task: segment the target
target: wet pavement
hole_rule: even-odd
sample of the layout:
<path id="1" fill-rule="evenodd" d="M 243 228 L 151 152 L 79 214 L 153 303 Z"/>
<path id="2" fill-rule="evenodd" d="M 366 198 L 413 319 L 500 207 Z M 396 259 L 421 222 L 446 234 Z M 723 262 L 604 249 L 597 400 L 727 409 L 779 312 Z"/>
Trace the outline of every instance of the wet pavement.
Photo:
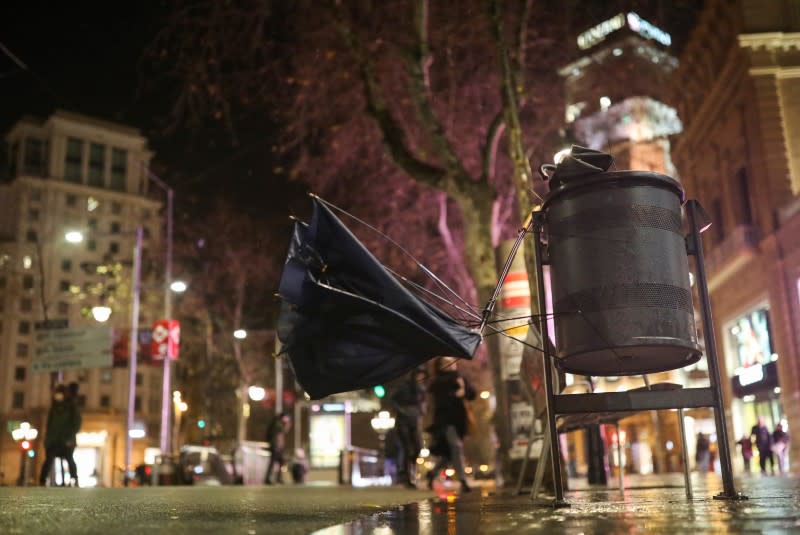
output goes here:
<path id="1" fill-rule="evenodd" d="M 763 477 L 756 475 L 737 479 L 737 489 L 750 497 L 744 501 L 722 501 L 711 498 L 722 489 L 721 479 L 713 475 L 705 477 L 692 474 L 694 499 L 686 500 L 682 476 L 670 474 L 666 476 L 630 477 L 626 480 L 627 489 L 623 497 L 618 489 L 590 488 L 576 480 L 571 482 L 576 490 L 565 495 L 571 507 L 558 509 L 533 505 L 528 496 L 503 496 L 486 489 L 461 496 L 440 488 L 438 498 L 400 507 L 352 522 L 318 531 L 314 535 L 399 534 L 497 534 L 556 533 L 800 533 L 800 480 L 796 477 Z"/>
<path id="2" fill-rule="evenodd" d="M 800 533 L 800 477 L 763 477 L 756 475 L 737 479 L 737 489 L 749 495 L 750 500 L 734 502 L 713 500 L 712 496 L 721 490 L 721 480 L 713 474 L 703 478 L 694 473 L 694 499 L 686 500 L 680 473 L 663 476 L 628 476 L 624 497 L 617 488 L 591 488 L 577 480 L 571 480 L 574 489 L 565 495 L 572 506 L 560 509 L 533 505 L 527 495 L 513 496 L 497 493 L 490 486 L 476 486 L 472 492 L 462 495 L 438 483 L 434 492 L 396 488 L 355 488 L 332 486 L 179 487 L 91 489 L 0 487 L 0 534 L 73 534 L 103 533 L 154 534 L 235 534 L 396 535 L 404 534 L 441 535 L 556 533 Z"/>

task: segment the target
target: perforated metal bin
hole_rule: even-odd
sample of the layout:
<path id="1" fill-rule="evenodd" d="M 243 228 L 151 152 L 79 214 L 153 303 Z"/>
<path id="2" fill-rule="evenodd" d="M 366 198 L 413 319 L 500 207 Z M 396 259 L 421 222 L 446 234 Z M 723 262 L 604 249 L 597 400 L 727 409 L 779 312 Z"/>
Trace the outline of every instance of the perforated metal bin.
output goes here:
<path id="1" fill-rule="evenodd" d="M 582 375 L 603 376 L 628 375 L 666 371 L 682 367 L 697 361 L 700 356 L 694 319 L 687 256 L 681 222 L 681 205 L 685 197 L 681 185 L 671 177 L 651 172 L 624 171 L 601 173 L 563 183 L 550 192 L 543 207 L 551 275 L 558 366 L 565 371 Z"/>

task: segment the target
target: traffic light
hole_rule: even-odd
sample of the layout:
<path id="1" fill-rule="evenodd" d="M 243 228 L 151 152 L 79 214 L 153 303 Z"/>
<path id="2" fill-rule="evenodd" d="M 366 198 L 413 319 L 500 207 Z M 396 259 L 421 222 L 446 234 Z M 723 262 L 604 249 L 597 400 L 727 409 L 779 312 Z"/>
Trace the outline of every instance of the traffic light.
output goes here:
<path id="1" fill-rule="evenodd" d="M 385 387 L 382 385 L 375 385 L 373 389 L 374 393 L 378 398 L 382 398 L 385 396 L 386 392 Z"/>
<path id="2" fill-rule="evenodd" d="M 206 426 L 206 421 L 202 419 L 201 419 L 197 421 L 197 427 L 201 429 L 204 429 Z"/>
<path id="3" fill-rule="evenodd" d="M 22 450 L 28 452 L 31 448 L 31 442 L 28 440 L 22 440 L 20 444 Z"/>

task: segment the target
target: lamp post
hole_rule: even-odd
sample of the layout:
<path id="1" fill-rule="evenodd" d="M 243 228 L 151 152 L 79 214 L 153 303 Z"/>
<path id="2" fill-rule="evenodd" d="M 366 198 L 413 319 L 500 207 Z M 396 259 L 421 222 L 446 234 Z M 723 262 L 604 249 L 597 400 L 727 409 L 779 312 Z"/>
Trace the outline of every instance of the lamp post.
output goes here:
<path id="1" fill-rule="evenodd" d="M 142 260 L 143 228 L 140 224 L 135 230 L 136 240 L 134 250 L 132 295 L 131 308 L 131 320 L 129 340 L 129 383 L 124 460 L 124 471 L 123 484 L 127 487 L 129 480 L 129 472 L 131 460 L 133 433 L 137 434 L 134 428 L 135 412 L 136 382 L 138 359 L 138 340 L 141 287 L 141 268 Z M 68 242 L 77 244 L 83 242 L 83 234 L 78 231 L 68 231 L 65 236 Z"/>
<path id="2" fill-rule="evenodd" d="M 164 299 L 164 320 L 170 320 L 172 315 L 172 302 L 171 297 L 172 273 L 173 237 L 173 210 L 174 190 L 161 179 L 145 166 L 148 177 L 160 188 L 165 191 L 167 198 L 167 226 L 166 253 L 164 281 L 165 294 Z M 171 411 L 170 406 L 171 384 L 171 359 L 165 354 L 163 368 L 162 399 L 160 437 L 160 448 L 163 456 L 170 451 L 170 417 Z"/>
<path id="3" fill-rule="evenodd" d="M 28 486 L 28 460 L 31 456 L 32 448 L 31 442 L 37 438 L 38 434 L 38 430 L 31 426 L 29 422 L 20 422 L 19 427 L 11 431 L 13 440 L 21 445 L 22 454 L 23 456 L 21 466 L 21 482 L 22 486 Z"/>
<path id="4" fill-rule="evenodd" d="M 135 408 L 136 379 L 138 359 L 138 339 L 141 284 L 141 261 L 143 234 L 143 226 L 138 226 L 136 232 L 136 243 L 134 251 L 134 268 L 133 297 L 131 307 L 131 329 L 129 343 L 129 385 L 127 415 L 127 424 L 125 448 L 124 485 L 128 486 L 129 476 L 129 470 L 131 462 L 132 440 L 131 432 L 134 428 Z"/>
<path id="5" fill-rule="evenodd" d="M 371 420 L 371 427 L 378 433 L 380 444 L 379 458 L 381 461 L 381 473 L 385 476 L 385 439 L 386 435 L 395 425 L 395 418 L 390 416 L 389 411 L 380 411 L 377 417 L 373 417 Z"/>

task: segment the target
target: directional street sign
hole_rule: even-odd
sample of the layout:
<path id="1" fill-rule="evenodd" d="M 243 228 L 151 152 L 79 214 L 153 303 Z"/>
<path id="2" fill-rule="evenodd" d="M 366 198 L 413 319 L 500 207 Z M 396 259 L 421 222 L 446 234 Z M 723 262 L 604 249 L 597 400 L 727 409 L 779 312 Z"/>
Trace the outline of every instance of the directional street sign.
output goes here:
<path id="1" fill-rule="evenodd" d="M 63 370 L 112 367 L 112 345 L 111 328 L 102 326 L 92 326 L 94 327 L 45 329 L 36 331 L 34 349 L 31 368 L 33 372 L 51 372 Z"/>

